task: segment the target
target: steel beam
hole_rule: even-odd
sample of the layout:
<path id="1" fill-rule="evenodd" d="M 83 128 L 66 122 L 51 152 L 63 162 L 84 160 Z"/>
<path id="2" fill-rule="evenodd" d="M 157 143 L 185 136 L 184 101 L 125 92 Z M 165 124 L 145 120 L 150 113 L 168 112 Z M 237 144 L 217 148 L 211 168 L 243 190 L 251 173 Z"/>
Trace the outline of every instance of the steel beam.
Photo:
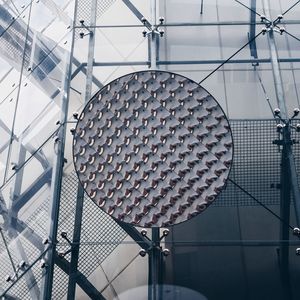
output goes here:
<path id="1" fill-rule="evenodd" d="M 77 283 L 80 287 L 91 299 L 96 300 L 106 300 L 103 296 L 87 279 L 81 272 L 77 270 L 76 273 L 76 281 Z M 57 253 L 56 252 L 55 258 L 55 262 L 57 266 L 61 269 L 67 274 L 69 274 L 70 264 L 67 260 L 57 255 Z"/>
<path id="2" fill-rule="evenodd" d="M 254 38 L 256 34 L 256 0 L 251 0 L 250 20 L 250 25 L 249 40 L 254 40 L 249 44 L 250 48 L 250 55 L 256 59 L 258 58 L 257 52 L 256 41 Z"/>
<path id="3" fill-rule="evenodd" d="M 75 213 L 74 227 L 73 234 L 73 241 L 71 245 L 71 259 L 69 273 L 69 277 L 67 299 L 71 300 L 75 299 L 77 270 L 78 266 L 80 244 L 82 216 L 83 212 L 84 192 L 82 185 L 78 183 L 77 195 Z M 95 47 L 95 39 L 96 29 L 91 27 L 89 34 L 88 55 L 87 61 L 86 76 L 85 101 L 86 104 L 90 100 L 92 92 L 93 76 L 94 51 Z M 89 24 L 92 26 L 96 26 L 97 12 L 97 6 L 98 0 L 92 0 L 91 5 L 90 16 L 90 20 Z"/>
<path id="4" fill-rule="evenodd" d="M 277 50 L 274 35 L 274 27 L 276 24 L 271 23 L 268 28 L 268 39 L 270 51 L 270 55 L 274 82 L 278 106 L 280 109 L 280 116 L 286 125 L 282 132 L 282 153 L 281 176 L 281 209 L 280 214 L 284 222 L 281 222 L 280 229 L 280 240 L 289 240 L 289 227 L 285 224 L 289 224 L 290 216 L 290 191 L 293 191 L 296 214 L 298 227 L 300 223 L 299 215 L 300 217 L 300 193 L 296 174 L 296 169 L 292 152 L 292 146 L 290 132 L 290 124 L 285 97 L 283 88 L 283 84 L 280 69 Z M 280 272 L 284 296 L 287 300 L 292 299 L 292 294 L 290 278 L 289 261 L 289 244 L 280 244 L 279 254 Z M 263 6 L 267 19 L 271 20 L 269 4 L 269 0 L 263 0 Z"/>
<path id="5" fill-rule="evenodd" d="M 159 228 L 153 228 L 152 231 L 152 246 L 150 250 L 148 251 L 149 259 L 149 269 L 148 286 L 149 284 L 148 293 L 148 299 L 151 300 L 158 300 L 162 299 L 161 295 L 162 291 L 161 287 L 162 283 L 162 254 L 160 244 L 160 232 Z"/>
<path id="6" fill-rule="evenodd" d="M 150 68 L 152 69 L 156 69 L 157 67 L 157 49 L 158 44 L 156 28 L 156 0 L 151 0 L 150 5 L 151 3 L 151 31 L 149 36 L 150 42 Z"/>
<path id="7" fill-rule="evenodd" d="M 115 220 L 122 229 L 138 244 L 141 248 L 146 250 L 147 251 L 152 245 L 152 243 L 146 238 L 134 227 L 133 226 L 123 222 L 116 220 Z"/>
<path id="8" fill-rule="evenodd" d="M 30 185 L 12 204 L 12 210 L 17 212 L 46 184 L 47 184 L 51 182 L 52 168 L 49 168 L 37 178 L 35 182 Z"/>
<path id="9" fill-rule="evenodd" d="M 289 241 L 289 233 L 290 229 L 288 225 L 290 222 L 290 202 L 291 192 L 290 188 L 291 186 L 290 175 L 289 160 L 288 153 L 290 146 L 288 143 L 291 143 L 290 130 L 289 126 L 286 126 L 283 130 L 283 142 L 281 164 L 280 197 L 280 216 L 285 222 L 284 224 L 282 221 L 280 228 L 280 239 L 284 241 Z M 289 244 L 285 243 L 281 243 L 279 250 L 279 260 L 280 274 L 283 287 L 284 295 L 284 299 L 288 300 L 292 299 L 290 278 L 289 265 Z"/>
<path id="10" fill-rule="evenodd" d="M 149 284 L 148 293 L 148 300 L 157 300 L 161 299 L 160 294 L 161 288 L 160 286 L 162 282 L 161 280 L 162 266 L 162 255 L 160 245 L 160 233 L 159 228 L 152 228 L 152 246 L 149 248 L 148 253 L 149 260 L 148 261 L 149 268 L 148 279 L 148 286 Z M 154 70 L 157 69 L 157 56 L 159 44 L 158 37 L 156 30 L 156 0 L 151 0 L 151 35 L 149 35 L 150 39 L 150 69 Z"/>
<path id="11" fill-rule="evenodd" d="M 65 58 L 67 62 L 65 68 L 65 74 L 63 74 L 62 82 L 64 82 L 64 85 L 62 89 L 61 109 L 60 124 L 62 124 L 58 132 L 56 142 L 56 154 L 53 165 L 53 169 L 51 187 L 51 203 L 49 211 L 50 212 L 49 221 L 49 237 L 51 244 L 45 258 L 47 262 L 48 266 L 43 277 L 41 286 L 42 294 L 41 299 L 46 300 L 51 299 L 52 291 L 54 269 L 56 245 L 58 226 L 58 221 L 60 204 L 61 192 L 63 173 L 64 161 L 65 141 L 67 125 L 70 93 L 70 89 L 72 69 L 75 35 L 75 31 L 73 28 L 72 35 L 72 42 L 69 56 L 67 53 Z M 73 25 L 75 27 L 75 18 L 77 14 L 77 8 L 78 0 L 75 0 L 74 18 Z"/>
<path id="12" fill-rule="evenodd" d="M 169 242 L 167 241 L 163 243 L 166 245 L 172 245 L 176 247 L 277 247 L 281 245 L 281 244 L 285 244 L 291 246 L 300 246 L 300 241 L 298 240 L 205 240 L 201 241 L 181 241 Z"/>
<path id="13" fill-rule="evenodd" d="M 179 60 L 175 61 L 165 60 L 157 60 L 157 66 L 162 65 L 209 65 L 216 64 L 218 65 L 226 61 L 223 59 L 216 59 L 212 60 Z M 111 66 L 137 66 L 146 65 L 150 66 L 151 62 L 150 61 L 126 61 L 104 62 L 94 62 L 94 67 Z M 255 59 L 249 58 L 251 59 L 232 59 L 226 63 L 229 64 L 248 64 L 267 63 L 271 63 L 271 58 L 261 58 Z M 278 58 L 278 62 L 287 63 L 300 62 L 300 57 L 298 58 Z M 72 76 L 75 77 L 79 73 L 76 69 Z M 81 68 L 87 65 L 87 63 L 82 63 Z"/>
<path id="14" fill-rule="evenodd" d="M 259 22 L 239 21 L 220 21 L 218 22 L 174 22 L 166 23 L 162 25 L 159 26 L 162 27 L 195 27 L 216 26 L 242 26 L 259 25 L 263 25 L 264 23 L 260 21 Z M 114 24 L 107 24 L 105 25 L 97 25 L 93 27 L 98 28 L 110 28 L 108 29 L 117 28 L 141 28 L 145 25 L 127 24 L 122 24 L 118 25 Z M 281 24 L 286 25 L 290 24 L 295 25 L 299 25 L 300 21 L 298 20 L 283 20 L 282 19 Z M 76 26 L 76 28 L 83 28 L 80 26 Z M 86 27 L 91 28 L 91 25 Z"/>
<path id="15" fill-rule="evenodd" d="M 151 23 L 147 20 L 146 19 L 143 15 L 131 2 L 132 1 L 126 0 L 122 0 L 123 2 L 132 12 L 140 21 L 140 22 L 144 23 L 145 26 L 150 30 L 151 30 Z"/>

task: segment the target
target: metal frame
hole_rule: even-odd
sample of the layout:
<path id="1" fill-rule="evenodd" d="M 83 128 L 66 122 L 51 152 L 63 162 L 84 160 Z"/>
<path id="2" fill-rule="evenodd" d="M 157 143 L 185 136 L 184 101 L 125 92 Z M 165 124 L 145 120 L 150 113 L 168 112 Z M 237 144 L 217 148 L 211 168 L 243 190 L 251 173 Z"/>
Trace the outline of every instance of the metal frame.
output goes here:
<path id="1" fill-rule="evenodd" d="M 72 47 L 68 69 L 68 75 L 65 79 L 64 91 L 69 92 L 71 80 L 81 71 L 87 75 L 85 100 L 89 100 L 91 93 L 91 87 L 92 81 L 101 88 L 102 84 L 92 76 L 93 67 L 110 66 L 134 66 L 143 65 L 152 68 L 156 68 L 162 65 L 206 65 L 221 64 L 227 61 L 222 59 L 210 60 L 197 60 L 163 61 L 158 58 L 159 37 L 154 32 L 156 16 L 155 0 L 152 0 L 152 18 L 151 23 L 147 20 L 142 21 L 144 17 L 129 0 L 122 1 L 141 22 L 141 25 L 105 25 L 97 26 L 93 19 L 88 27 L 90 31 L 89 39 L 89 51 L 86 63 L 80 63 L 71 75 L 72 58 L 75 31 L 78 26 L 74 23 Z M 68 92 L 67 97 L 62 99 L 63 103 L 61 121 L 62 125 L 58 134 L 60 139 L 58 153 L 53 171 L 49 166 L 48 162 L 44 160 L 43 155 L 34 155 L 43 165 L 45 172 L 24 192 L 20 195 L 20 185 L 22 181 L 22 169 L 18 171 L 15 177 L 14 194 L 10 208 L 0 205 L 0 210 L 6 217 L 5 222 L 15 228 L 15 233 L 23 231 L 26 225 L 18 220 L 17 213 L 44 185 L 49 183 L 52 175 L 52 200 L 54 204 L 52 208 L 51 219 L 51 245 L 46 257 L 48 261 L 48 265 L 42 290 L 42 298 L 46 300 L 51 298 L 54 263 L 70 275 L 68 291 L 68 299 L 74 299 L 76 282 L 92 299 L 105 299 L 77 268 L 78 263 L 83 194 L 82 189 L 78 188 L 77 205 L 73 239 L 72 257 L 70 265 L 65 259 L 59 257 L 55 250 L 58 222 L 60 191 L 64 158 L 64 144 L 66 129 L 66 119 L 68 107 Z M 96 28 L 113 28 L 117 27 L 144 27 L 152 31 L 149 37 L 149 61 L 115 62 L 94 62 L 94 37 Z M 281 217 L 288 222 L 290 211 L 290 191 L 293 195 L 298 227 L 300 224 L 300 193 L 297 181 L 297 176 L 291 144 L 290 132 L 287 127 L 283 135 L 281 195 Z M 300 62 L 300 58 L 279 58 L 277 54 L 276 43 L 273 30 L 269 30 L 268 36 L 270 51 L 270 58 L 258 58 L 255 42 L 250 44 L 250 51 L 253 59 L 232 59 L 226 63 L 235 64 L 250 64 L 269 63 L 272 67 L 278 104 L 281 110 L 283 119 L 288 120 L 282 84 L 279 63 Z M 219 241 L 203 242 L 203 246 L 220 244 L 225 245 L 265 245 L 269 246 L 280 245 L 280 265 L 283 283 L 286 293 L 286 299 L 290 299 L 290 294 L 288 249 L 289 245 L 298 245 L 298 241 L 294 243 L 289 242 L 289 229 L 284 223 L 281 227 L 280 241 L 257 241 L 247 242 L 227 241 L 223 243 Z M 255 14 L 250 11 L 250 21 L 193 23 L 177 23 L 163 24 L 164 27 L 191 26 L 233 26 L 246 25 L 250 26 L 249 39 L 255 36 L 256 25 L 262 25 L 264 22 L 255 22 Z M 135 229 L 128 225 L 119 223 L 122 228 L 143 248 L 149 250 L 154 244 L 153 250 L 159 248 L 159 230 L 154 230 L 152 234 L 153 242 L 150 242 Z M 157 277 L 160 267 L 159 263 L 161 259 L 159 253 L 154 251 L 150 256 L 149 268 L 150 266 L 149 283 L 157 283 L 162 280 Z M 26 237 L 41 250 L 45 248 L 41 242 L 41 238 L 37 234 L 33 233 Z M 24 148 L 21 143 L 18 166 L 24 161 Z M 283 21 L 282 24 L 300 24 L 298 20 L 292 21 Z M 255 10 L 255 0 L 251 0 L 251 8 Z M 29 272 L 29 284 L 35 280 Z M 40 293 L 36 290 L 31 297 L 36 297 Z M 6 298 L 14 299 L 12 295 L 5 294 Z M 264 0 L 265 6 L 268 12 L 268 1 Z M 97 5 L 97 0 L 93 0 L 94 5 Z M 76 16 L 77 1 L 76 0 L 75 15 Z M 33 149 L 25 149 L 31 153 Z M 20 257 L 24 258 L 21 252 Z"/>
<path id="2" fill-rule="evenodd" d="M 67 298 L 69 300 L 75 299 L 76 285 L 77 270 L 78 266 L 79 254 L 81 231 L 81 227 L 83 210 L 84 190 L 80 183 L 78 183 L 78 189 L 77 193 L 76 206 L 74 226 L 73 237 L 73 241 L 71 245 L 71 259 L 69 271 L 69 278 Z M 92 90 L 93 74 L 94 49 L 95 47 L 95 28 L 91 28 L 89 33 L 88 56 L 88 61 L 86 71 L 86 80 L 85 99 L 85 103 L 87 103 L 91 97 Z M 92 0 L 89 24 L 92 26 L 96 25 L 97 9 L 97 0 Z M 77 20 L 77 15 L 75 15 L 74 19 Z"/>

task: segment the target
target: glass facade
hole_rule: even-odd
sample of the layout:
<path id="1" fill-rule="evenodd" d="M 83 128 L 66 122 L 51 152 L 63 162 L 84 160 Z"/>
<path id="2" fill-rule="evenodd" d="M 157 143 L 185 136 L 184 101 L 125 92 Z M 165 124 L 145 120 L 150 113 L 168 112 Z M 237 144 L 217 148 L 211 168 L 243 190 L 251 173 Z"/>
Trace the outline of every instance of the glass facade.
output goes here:
<path id="1" fill-rule="evenodd" d="M 300 292 L 297 284 L 300 273 L 299 258 L 296 254 L 299 243 L 294 228 L 300 226 L 297 211 L 299 196 L 299 179 L 295 171 L 300 171 L 300 157 L 298 121 L 297 116 L 287 122 L 294 114 L 294 108 L 300 107 L 299 92 L 300 40 L 299 29 L 300 3 L 295 0 L 164 0 L 160 1 L 116 0 L 13 0 L 0 2 L 0 168 L 0 299 L 156 299 L 180 299 L 297 299 Z M 220 103 L 230 122 L 234 141 L 234 163 L 226 189 L 206 211 L 191 220 L 170 228 L 169 234 L 161 239 L 159 252 L 156 230 L 141 234 L 141 229 L 118 223 L 99 209 L 82 191 L 74 170 L 72 150 L 72 130 L 76 125 L 76 114 L 81 112 L 86 102 L 104 85 L 123 75 L 151 68 L 178 73 L 200 83 Z M 281 111 L 282 120 L 273 112 L 278 106 Z M 290 138 L 278 124 L 290 129 Z"/>

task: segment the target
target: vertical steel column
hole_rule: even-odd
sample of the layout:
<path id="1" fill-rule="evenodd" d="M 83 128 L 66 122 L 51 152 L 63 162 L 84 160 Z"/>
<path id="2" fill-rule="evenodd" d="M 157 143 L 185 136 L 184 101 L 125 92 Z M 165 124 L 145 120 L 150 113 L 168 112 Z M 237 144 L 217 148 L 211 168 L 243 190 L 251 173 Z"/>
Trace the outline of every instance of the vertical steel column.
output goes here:
<path id="1" fill-rule="evenodd" d="M 292 152 L 292 145 L 288 113 L 285 99 L 281 74 L 278 59 L 278 55 L 274 35 L 274 24 L 271 24 L 268 32 L 268 39 L 270 50 L 271 61 L 277 101 L 280 112 L 281 118 L 285 121 L 286 125 L 283 129 L 282 136 L 282 153 L 281 176 L 280 211 L 281 218 L 285 221 L 285 223 L 281 222 L 280 233 L 280 240 L 289 240 L 289 227 L 285 224 L 288 224 L 290 219 L 290 191 L 292 191 L 294 198 L 295 207 L 297 222 L 299 227 L 300 205 L 300 196 L 296 170 L 294 159 Z M 292 299 L 289 269 L 289 243 L 282 244 L 280 246 L 279 258 L 281 278 L 284 296 L 287 300 Z M 270 11 L 268 0 L 264 0 L 263 3 L 267 19 L 271 20 Z"/>
<path id="2" fill-rule="evenodd" d="M 69 278 L 67 299 L 71 300 L 75 299 L 76 288 L 76 284 L 78 272 L 77 272 L 79 256 L 80 244 L 81 230 L 83 209 L 84 195 L 84 190 L 80 183 L 78 183 L 77 197 L 76 204 L 75 216 L 73 236 L 73 241 L 71 245 L 71 258 L 69 274 Z M 91 7 L 89 29 L 90 30 L 89 34 L 88 57 L 87 62 L 86 79 L 85 100 L 85 104 L 90 100 L 92 91 L 93 75 L 94 52 L 95 42 L 95 38 L 97 10 L 97 0 L 92 0 Z"/>
<path id="3" fill-rule="evenodd" d="M 251 4 L 250 19 L 250 25 L 249 36 L 249 40 L 250 40 L 254 39 L 250 44 L 250 54 L 253 58 L 257 59 L 258 57 L 257 53 L 256 40 L 254 38 L 256 34 L 256 0 L 251 0 Z"/>
<path id="4" fill-rule="evenodd" d="M 151 33 L 150 38 L 151 36 L 150 45 L 150 68 L 152 69 L 156 69 L 157 67 L 157 33 L 155 32 L 156 30 L 156 0 L 151 0 Z"/>
<path id="5" fill-rule="evenodd" d="M 149 275 L 148 282 L 149 286 L 148 291 L 148 299 L 151 300 L 158 300 L 162 299 L 161 295 L 162 287 L 162 255 L 160 245 L 160 232 L 159 228 L 153 228 L 152 231 L 152 247 L 150 251 L 149 252 Z"/>
<path id="6" fill-rule="evenodd" d="M 283 87 L 281 74 L 279 64 L 279 60 L 275 41 L 273 27 L 269 32 L 268 38 L 271 56 L 271 61 L 274 81 L 275 87 L 278 106 L 281 112 L 281 117 L 286 121 L 289 119 L 288 114 L 286 106 L 286 100 L 285 102 Z M 291 145 L 287 148 L 288 165 L 290 172 L 291 185 L 292 193 L 294 201 L 294 205 L 296 216 L 297 224 L 300 228 L 300 191 L 297 179 L 297 173 L 293 155 Z M 271 19 L 269 11 L 270 11 L 268 1 L 264 0 L 263 2 L 266 13 L 266 15 L 269 20 Z M 290 144 L 290 140 L 285 140 L 284 143 Z M 288 135 L 284 135 L 284 137 Z"/>
<path id="7" fill-rule="evenodd" d="M 149 272 L 148 285 L 149 283 L 148 296 L 149 300 L 156 300 L 160 299 L 161 271 L 161 261 L 160 238 L 160 232 L 159 228 L 152 228 L 152 247 L 148 254 L 149 254 Z M 156 31 L 156 0 L 151 0 L 151 24 L 150 57 L 150 69 L 157 69 L 157 55 L 158 37 Z"/>
<path id="8" fill-rule="evenodd" d="M 291 194 L 290 189 L 291 184 L 290 179 L 289 164 L 288 149 L 290 146 L 287 141 L 291 141 L 290 136 L 290 129 L 287 125 L 283 130 L 283 142 L 281 164 L 280 197 L 280 217 L 286 222 L 281 224 L 280 231 L 280 238 L 281 242 L 279 250 L 279 259 L 280 273 L 283 289 L 284 295 L 284 299 L 288 300 L 292 300 L 290 280 L 289 265 L 289 245 L 284 242 L 289 240 L 289 231 L 290 229 L 288 225 L 290 221 L 290 198 Z"/>
<path id="9" fill-rule="evenodd" d="M 77 6 L 78 0 L 75 0 L 74 16 L 73 25 L 71 48 L 69 55 L 66 58 L 66 71 L 65 78 L 61 80 L 64 84 L 62 91 L 62 97 L 60 122 L 61 126 L 58 132 L 56 147 L 57 145 L 56 153 L 57 153 L 53 163 L 53 169 L 51 185 L 51 196 L 50 217 L 50 222 L 49 227 L 50 231 L 49 235 L 50 241 L 50 247 L 45 257 L 47 264 L 46 270 L 41 284 L 41 299 L 46 300 L 52 299 L 52 291 L 55 257 L 57 239 L 58 223 L 59 212 L 62 181 L 63 175 L 65 140 L 67 124 L 68 112 L 70 93 L 70 87 L 72 71 L 72 64 L 74 48 L 75 34 L 75 19 L 77 12 Z"/>

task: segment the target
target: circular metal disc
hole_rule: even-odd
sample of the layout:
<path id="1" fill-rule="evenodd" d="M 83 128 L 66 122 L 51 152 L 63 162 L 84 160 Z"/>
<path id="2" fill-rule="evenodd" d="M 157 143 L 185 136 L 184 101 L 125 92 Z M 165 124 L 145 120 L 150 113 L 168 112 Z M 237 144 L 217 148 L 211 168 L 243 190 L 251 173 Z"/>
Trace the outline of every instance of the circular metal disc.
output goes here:
<path id="1" fill-rule="evenodd" d="M 116 219 L 135 225 L 146 227 L 164 227 L 180 223 L 197 215 L 213 202 L 224 186 L 230 170 L 233 154 L 233 141 L 228 121 L 222 109 L 213 97 L 198 84 L 189 79 L 177 74 L 160 71 L 144 71 L 130 74 L 117 79 L 102 88 L 87 104 L 79 117 L 74 135 L 73 146 L 74 163 L 79 179 L 90 198 L 103 210 Z"/>

